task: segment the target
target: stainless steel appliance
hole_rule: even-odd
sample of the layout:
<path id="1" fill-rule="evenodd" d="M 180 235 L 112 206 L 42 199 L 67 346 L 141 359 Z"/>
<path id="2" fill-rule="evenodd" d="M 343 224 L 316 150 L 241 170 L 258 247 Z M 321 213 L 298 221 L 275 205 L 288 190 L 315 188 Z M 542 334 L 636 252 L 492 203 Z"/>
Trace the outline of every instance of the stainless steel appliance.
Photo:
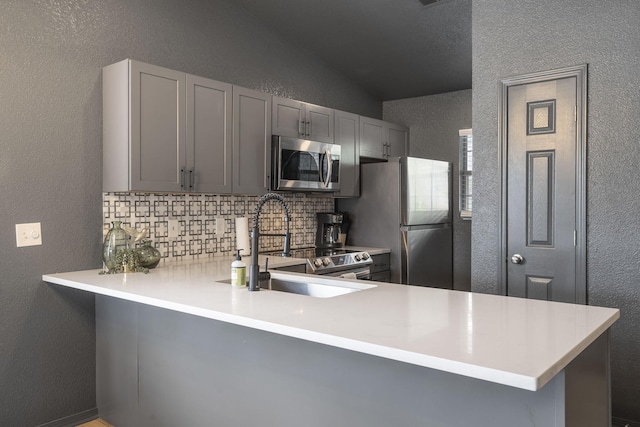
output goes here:
<path id="1" fill-rule="evenodd" d="M 349 212 L 351 222 L 349 241 L 350 245 L 391 248 L 391 282 L 443 288 L 453 288 L 451 208 L 451 163 L 411 157 L 400 157 L 381 163 L 361 164 L 361 196 L 356 199 L 340 199 L 337 204 L 339 211 Z"/>
<path id="2" fill-rule="evenodd" d="M 364 251 L 356 251 L 347 249 L 315 248 L 299 248 L 291 250 L 290 255 L 296 258 L 304 258 L 307 260 L 305 268 L 307 274 L 329 275 L 328 276 L 352 278 L 363 280 L 370 280 L 370 266 L 372 262 L 371 258 L 368 252 Z M 274 252 L 270 253 L 264 253 L 261 255 L 269 255 L 280 256 L 282 252 Z"/>
<path id="3" fill-rule="evenodd" d="M 271 190 L 335 192 L 340 190 L 340 145 L 273 135 L 272 144 L 272 157 Z"/>
<path id="4" fill-rule="evenodd" d="M 339 213 L 316 213 L 317 221 L 316 248 L 338 248 L 343 246 L 339 236 L 342 234 L 342 229 L 343 215 Z"/>

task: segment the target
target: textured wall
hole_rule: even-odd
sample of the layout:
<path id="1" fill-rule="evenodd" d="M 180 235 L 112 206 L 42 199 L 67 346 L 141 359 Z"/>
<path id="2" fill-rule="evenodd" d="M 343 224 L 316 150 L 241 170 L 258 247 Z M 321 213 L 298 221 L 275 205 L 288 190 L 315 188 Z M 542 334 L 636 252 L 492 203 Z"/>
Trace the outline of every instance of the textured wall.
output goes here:
<path id="1" fill-rule="evenodd" d="M 236 10 L 232 0 L 1 0 L 0 5 L 0 177 L 1 194 L 0 219 L 0 426 L 33 426 L 95 407 L 95 349 L 93 296 L 44 284 L 40 281 L 41 274 L 99 267 L 101 263 L 101 67 L 127 57 L 248 87 L 380 118 L 382 105 L 305 52 L 294 48 Z M 15 248 L 14 223 L 41 222 L 43 246 Z"/>
<path id="2" fill-rule="evenodd" d="M 640 161 L 639 124 L 640 98 L 640 26 L 640 8 L 636 0 L 622 0 L 602 2 L 586 2 L 579 0 L 529 2 L 525 0 L 507 2 L 496 0 L 473 0 L 473 89 L 474 171 L 474 213 L 472 243 L 472 290 L 497 293 L 496 282 L 498 276 L 500 184 L 497 136 L 497 84 L 500 78 L 587 63 L 588 67 L 588 129 L 587 252 L 588 299 L 590 304 L 621 308 L 621 319 L 612 329 L 612 400 L 614 416 L 640 421 L 640 286 L 638 276 L 640 269 L 640 182 L 637 178 Z"/>
<path id="3" fill-rule="evenodd" d="M 383 116 L 385 120 L 404 125 L 410 127 L 410 146 L 409 151 L 412 156 L 448 161 L 453 163 L 453 211 L 454 215 L 453 232 L 454 290 L 470 290 L 471 276 L 471 222 L 460 220 L 458 199 L 459 189 L 459 149 L 458 130 L 471 128 L 471 90 L 460 91 L 436 95 L 383 102 Z"/>

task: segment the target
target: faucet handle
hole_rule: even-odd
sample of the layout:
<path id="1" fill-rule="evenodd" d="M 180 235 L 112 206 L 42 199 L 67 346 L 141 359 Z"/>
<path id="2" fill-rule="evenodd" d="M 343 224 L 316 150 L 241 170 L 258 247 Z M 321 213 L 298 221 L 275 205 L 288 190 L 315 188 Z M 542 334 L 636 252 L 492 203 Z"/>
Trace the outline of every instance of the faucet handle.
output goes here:
<path id="1" fill-rule="evenodd" d="M 258 279 L 259 285 L 262 289 L 263 286 L 259 282 L 269 281 L 271 277 L 271 276 L 268 270 L 268 258 L 267 256 L 265 263 L 265 271 L 263 272 L 259 272 L 258 275 Z"/>

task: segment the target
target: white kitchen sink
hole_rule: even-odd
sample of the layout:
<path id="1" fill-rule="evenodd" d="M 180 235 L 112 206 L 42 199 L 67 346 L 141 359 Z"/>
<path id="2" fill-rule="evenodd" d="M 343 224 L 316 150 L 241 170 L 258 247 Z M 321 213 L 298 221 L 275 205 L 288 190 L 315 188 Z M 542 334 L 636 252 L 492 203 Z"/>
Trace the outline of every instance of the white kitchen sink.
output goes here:
<path id="1" fill-rule="evenodd" d="M 271 273 L 271 279 L 267 282 L 261 282 L 261 289 L 304 295 L 319 298 L 328 298 L 369 289 L 377 287 L 375 285 L 360 281 L 329 278 L 321 276 L 313 276 L 302 274 L 297 274 Z M 220 282 L 226 283 L 230 283 L 230 278 Z"/>

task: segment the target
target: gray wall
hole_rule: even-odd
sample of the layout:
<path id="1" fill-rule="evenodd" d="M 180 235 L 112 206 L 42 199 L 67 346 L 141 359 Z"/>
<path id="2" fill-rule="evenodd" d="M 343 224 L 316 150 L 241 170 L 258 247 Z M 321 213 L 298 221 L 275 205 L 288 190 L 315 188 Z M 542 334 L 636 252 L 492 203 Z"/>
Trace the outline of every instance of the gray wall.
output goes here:
<path id="1" fill-rule="evenodd" d="M 413 156 L 448 161 L 454 164 L 453 181 L 453 211 L 454 215 L 453 230 L 454 290 L 470 290 L 471 276 L 471 222 L 460 220 L 458 199 L 459 189 L 459 149 L 458 130 L 471 128 L 472 123 L 471 114 L 472 90 L 465 90 L 442 94 L 401 100 L 387 101 L 383 103 L 383 116 L 385 120 L 405 125 L 410 128 L 410 141 L 409 154 Z"/>
<path id="2" fill-rule="evenodd" d="M 638 48 L 640 44 L 640 8 L 636 0 L 596 1 L 568 0 L 560 2 L 551 0 L 527 1 L 473 0 L 473 119 L 474 141 L 474 212 L 472 242 L 472 291 L 497 293 L 499 241 L 500 180 L 497 137 L 497 82 L 504 77 L 588 63 L 588 180 L 587 201 L 588 299 L 590 304 L 621 308 L 621 319 L 612 329 L 612 400 L 614 416 L 640 421 L 640 287 L 639 283 L 640 199 L 640 182 L 637 178 L 640 161 L 640 59 Z"/>
<path id="3" fill-rule="evenodd" d="M 101 67 L 128 57 L 248 87 L 380 118 L 382 105 L 305 52 L 295 49 L 249 19 L 229 1 L 203 0 L 91 0 L 43 1 L 3 0 L 0 4 L 0 157 L 0 341 L 0 426 L 32 426 L 95 408 L 95 347 L 94 296 L 43 284 L 41 274 L 100 267 L 101 263 Z M 43 246 L 16 248 L 14 223 L 41 222 Z"/>

